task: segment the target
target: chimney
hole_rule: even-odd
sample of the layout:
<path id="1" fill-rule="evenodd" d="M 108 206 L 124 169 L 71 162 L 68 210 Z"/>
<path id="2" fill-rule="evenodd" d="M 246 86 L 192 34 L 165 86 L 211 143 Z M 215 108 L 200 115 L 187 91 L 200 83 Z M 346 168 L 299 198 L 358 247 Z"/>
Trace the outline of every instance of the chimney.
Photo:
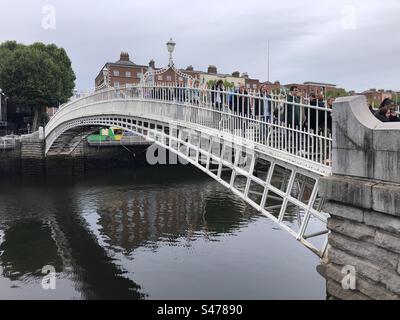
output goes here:
<path id="1" fill-rule="evenodd" d="M 235 77 L 239 78 L 240 76 L 240 72 L 238 71 L 236 71 L 232 73 L 232 76 Z"/>
<path id="2" fill-rule="evenodd" d="M 192 65 L 189 65 L 186 69 L 186 71 L 193 71 L 194 69 Z"/>
<path id="3" fill-rule="evenodd" d="M 217 74 L 217 70 L 216 66 L 212 65 L 209 65 L 208 69 L 208 73 L 211 74 Z"/>
<path id="4" fill-rule="evenodd" d="M 130 61 L 129 57 L 129 53 L 127 52 L 121 52 L 120 57 L 120 61 Z"/>
<path id="5" fill-rule="evenodd" d="M 247 78 L 249 78 L 248 73 L 244 72 L 243 74 L 242 72 L 241 78 L 249 79 Z"/>
<path id="6" fill-rule="evenodd" d="M 152 67 L 150 68 L 155 69 L 155 62 L 152 58 L 149 62 L 149 67 Z"/>

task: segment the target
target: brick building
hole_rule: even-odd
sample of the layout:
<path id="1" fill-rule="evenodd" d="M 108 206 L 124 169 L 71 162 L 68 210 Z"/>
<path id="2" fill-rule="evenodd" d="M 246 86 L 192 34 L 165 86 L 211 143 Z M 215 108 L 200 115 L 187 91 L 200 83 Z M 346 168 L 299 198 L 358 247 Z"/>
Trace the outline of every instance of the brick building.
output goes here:
<path id="1" fill-rule="evenodd" d="M 393 95 L 393 91 L 386 91 L 383 89 L 377 90 L 374 88 L 372 88 L 361 93 L 361 95 L 367 96 L 366 97 L 369 102 L 370 103 L 374 105 L 378 105 L 386 98 L 392 99 Z"/>
<path id="2" fill-rule="evenodd" d="M 280 92 L 281 88 L 281 85 L 279 81 L 276 81 L 273 83 L 269 81 L 265 81 L 267 82 L 264 82 L 260 85 L 266 85 L 269 92 L 276 92 L 276 93 Z"/>
<path id="3" fill-rule="evenodd" d="M 312 93 L 317 94 L 321 94 L 325 96 L 328 94 L 336 95 L 337 94 L 343 92 L 344 89 L 340 88 L 339 89 L 336 85 L 327 83 L 315 82 L 307 81 L 309 82 L 304 82 L 303 84 L 293 83 L 288 84 L 283 87 L 288 90 L 289 90 L 291 86 L 297 86 L 299 91 L 305 96 L 309 96 Z"/>
<path id="4" fill-rule="evenodd" d="M 107 70 L 108 68 L 110 85 L 113 87 L 117 87 L 124 86 L 131 84 L 135 84 L 139 83 L 142 75 L 147 71 L 149 66 L 141 65 L 136 64 L 131 61 L 128 53 L 122 52 L 119 60 L 113 63 L 108 61 L 101 70 L 95 79 L 95 86 L 98 87 L 104 83 L 104 79 L 103 70 L 106 66 Z"/>
<path id="5" fill-rule="evenodd" d="M 108 69 L 110 86 L 115 87 L 123 87 L 132 84 L 137 84 L 141 81 L 141 77 L 151 68 L 155 71 L 163 69 L 161 68 L 157 68 L 154 60 L 150 60 L 149 65 L 138 65 L 131 61 L 128 53 L 122 52 L 119 60 L 113 63 L 108 61 L 99 72 L 95 80 L 95 86 L 100 87 L 104 81 L 103 69 L 106 67 Z M 183 77 L 175 73 L 174 69 L 169 69 L 161 74 L 155 75 L 153 79 L 155 83 L 170 84 L 182 81 L 184 81 Z M 196 79 L 199 79 L 200 71 L 195 71 L 192 66 L 190 66 L 184 70 L 180 69 L 179 71 Z"/>
<path id="6" fill-rule="evenodd" d="M 99 72 L 95 80 L 95 84 L 96 88 L 102 86 L 104 82 L 104 77 L 103 70 L 106 66 L 108 70 L 110 86 L 115 87 L 121 87 L 132 84 L 136 84 L 140 82 L 142 75 L 148 71 L 150 67 L 155 71 L 163 69 L 156 67 L 154 60 L 151 60 L 148 65 L 138 65 L 131 61 L 128 52 L 122 52 L 118 61 L 114 62 L 107 62 Z M 247 89 L 257 89 L 260 84 L 259 79 L 250 79 L 247 73 L 240 74 L 237 70 L 231 74 L 219 74 L 215 66 L 210 65 L 206 72 L 194 70 L 193 66 L 189 66 L 185 69 L 178 69 L 182 73 L 188 75 L 202 83 L 206 83 L 210 81 L 222 80 L 231 83 L 234 87 L 238 87 L 240 85 L 245 85 Z M 173 69 L 169 69 L 161 74 L 155 75 L 153 79 L 155 83 L 172 84 L 178 82 L 184 81 L 182 75 L 176 74 Z"/>
<path id="7" fill-rule="evenodd" d="M 243 85 L 249 90 L 253 90 L 257 89 L 261 82 L 257 79 L 253 79 L 249 78 L 248 73 L 242 73 L 241 75 L 239 71 L 235 71 L 231 74 L 218 73 L 216 66 L 210 65 L 207 70 L 207 72 L 199 71 L 199 76 L 200 82 L 205 83 L 209 81 L 213 81 L 222 80 L 232 84 L 236 88 Z"/>

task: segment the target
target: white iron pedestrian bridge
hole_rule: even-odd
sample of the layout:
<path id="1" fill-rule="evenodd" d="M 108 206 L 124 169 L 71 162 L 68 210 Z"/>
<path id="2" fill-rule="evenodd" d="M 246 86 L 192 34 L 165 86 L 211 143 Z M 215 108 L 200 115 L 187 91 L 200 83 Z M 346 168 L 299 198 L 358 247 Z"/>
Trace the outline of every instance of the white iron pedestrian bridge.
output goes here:
<path id="1" fill-rule="evenodd" d="M 330 165 L 332 140 L 328 124 L 331 110 L 324 107 L 312 106 L 304 99 L 295 99 L 280 95 L 263 95 L 259 92 L 243 93 L 205 89 L 200 87 L 159 84 L 142 84 L 121 88 L 106 87 L 91 94 L 63 105 L 51 119 L 45 128 L 46 154 L 57 148 L 57 143 L 63 136 L 92 127 L 117 126 L 144 138 L 148 141 L 175 154 L 201 170 L 229 189 L 258 211 L 273 220 L 303 244 L 322 257 L 325 251 L 327 234 L 326 224 L 328 215 L 321 211 L 323 200 L 318 196 L 319 177 L 330 175 L 332 171 Z M 299 119 L 295 120 L 296 111 Z"/>

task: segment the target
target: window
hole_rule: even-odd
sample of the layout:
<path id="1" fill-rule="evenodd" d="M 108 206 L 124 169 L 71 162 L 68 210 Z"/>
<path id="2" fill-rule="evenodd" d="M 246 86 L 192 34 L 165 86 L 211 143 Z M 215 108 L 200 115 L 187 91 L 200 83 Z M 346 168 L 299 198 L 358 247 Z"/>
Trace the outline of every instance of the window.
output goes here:
<path id="1" fill-rule="evenodd" d="M 163 76 L 162 75 L 158 75 L 158 78 L 157 76 L 158 81 L 162 81 L 163 80 Z"/>
<path id="2" fill-rule="evenodd" d="M 114 70 L 113 73 L 114 76 L 119 76 L 119 70 Z"/>
<path id="3" fill-rule="evenodd" d="M 246 88 L 250 89 L 248 88 L 250 88 L 250 84 L 246 84 Z"/>
<path id="4" fill-rule="evenodd" d="M 137 72 L 137 78 L 141 78 L 142 74 L 141 72 Z"/>
<path id="5" fill-rule="evenodd" d="M 166 79 L 168 81 L 172 81 L 172 77 L 171 76 L 167 76 Z"/>
<path id="6" fill-rule="evenodd" d="M 125 77 L 131 77 L 131 72 L 130 71 L 126 71 L 125 75 L 127 76 Z"/>
<path id="7" fill-rule="evenodd" d="M 114 83 L 114 87 L 117 88 L 119 88 L 120 85 L 118 81 L 115 81 Z"/>
<path id="8" fill-rule="evenodd" d="M 254 83 L 252 86 L 253 89 L 256 89 L 257 87 L 256 83 L 255 85 Z"/>

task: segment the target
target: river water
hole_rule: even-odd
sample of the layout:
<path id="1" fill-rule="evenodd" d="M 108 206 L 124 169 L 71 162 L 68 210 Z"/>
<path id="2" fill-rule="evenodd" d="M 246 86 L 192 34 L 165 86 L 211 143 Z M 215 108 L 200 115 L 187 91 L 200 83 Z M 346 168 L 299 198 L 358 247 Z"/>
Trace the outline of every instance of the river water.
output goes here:
<path id="1" fill-rule="evenodd" d="M 325 281 L 316 270 L 319 258 L 271 221 L 258 213 L 212 179 L 191 166 L 179 167 L 161 166 L 93 173 L 74 181 L 66 178 L 26 181 L 0 180 L 0 299 L 326 299 Z M 44 281 L 43 266 L 54 267 L 55 278 Z M 41 282 L 46 282 L 50 289 L 44 290 Z"/>

